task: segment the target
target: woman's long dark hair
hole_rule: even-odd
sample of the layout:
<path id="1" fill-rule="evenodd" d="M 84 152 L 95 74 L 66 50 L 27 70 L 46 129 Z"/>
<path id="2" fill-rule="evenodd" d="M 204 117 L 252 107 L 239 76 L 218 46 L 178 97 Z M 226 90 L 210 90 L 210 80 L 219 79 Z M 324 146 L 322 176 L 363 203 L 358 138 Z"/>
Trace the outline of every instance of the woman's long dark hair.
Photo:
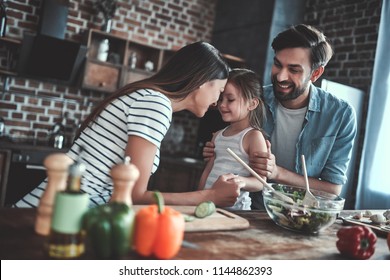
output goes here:
<path id="1" fill-rule="evenodd" d="M 218 50 L 208 43 L 200 41 L 185 46 L 176 52 L 170 59 L 157 73 L 150 77 L 145 79 L 128 84 L 114 92 L 101 102 L 82 123 L 76 137 L 77 139 L 80 134 L 104 109 L 112 100 L 140 89 L 152 89 L 161 92 L 170 98 L 179 100 L 184 98 L 193 91 L 197 89 L 203 84 L 209 81 L 217 79 L 227 79 L 229 72 L 229 67 Z"/>

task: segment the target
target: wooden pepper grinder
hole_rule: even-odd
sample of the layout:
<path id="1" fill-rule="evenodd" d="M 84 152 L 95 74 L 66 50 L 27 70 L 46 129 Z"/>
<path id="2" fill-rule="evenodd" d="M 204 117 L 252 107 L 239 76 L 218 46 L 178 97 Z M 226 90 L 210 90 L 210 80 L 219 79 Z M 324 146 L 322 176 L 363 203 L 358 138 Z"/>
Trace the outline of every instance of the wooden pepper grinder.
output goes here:
<path id="1" fill-rule="evenodd" d="M 113 182 L 114 187 L 112 196 L 110 201 L 116 202 L 120 202 L 124 203 L 130 207 L 132 204 L 131 194 L 133 187 L 135 183 L 138 179 L 140 174 L 138 169 L 135 165 L 130 163 L 130 157 L 126 155 L 124 163 L 115 165 L 111 170 L 111 175 Z"/>
<path id="2" fill-rule="evenodd" d="M 35 224 L 35 230 L 37 234 L 44 235 L 49 235 L 51 228 L 51 221 L 52 215 L 55 196 L 58 191 L 63 191 L 66 187 L 66 183 L 68 174 L 68 170 L 69 166 L 73 163 L 73 160 L 63 153 L 55 153 L 46 157 L 44 161 L 44 165 L 46 169 L 48 183 L 39 203 Z"/>

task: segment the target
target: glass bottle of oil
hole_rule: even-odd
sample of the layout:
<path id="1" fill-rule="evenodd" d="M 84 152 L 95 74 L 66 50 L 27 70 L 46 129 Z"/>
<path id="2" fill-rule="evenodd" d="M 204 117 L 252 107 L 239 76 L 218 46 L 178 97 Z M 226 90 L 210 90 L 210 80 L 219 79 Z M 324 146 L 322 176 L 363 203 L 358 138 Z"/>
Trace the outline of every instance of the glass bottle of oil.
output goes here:
<path id="1" fill-rule="evenodd" d="M 89 195 L 80 191 L 81 183 L 81 179 L 86 167 L 80 160 L 77 160 L 69 167 L 67 185 L 65 191 L 58 192 L 56 195 L 51 226 L 51 231 L 49 239 L 48 250 L 49 257 L 59 259 L 72 259 L 79 258 L 85 251 L 85 234 L 82 230 L 82 218 L 84 214 L 88 209 Z"/>

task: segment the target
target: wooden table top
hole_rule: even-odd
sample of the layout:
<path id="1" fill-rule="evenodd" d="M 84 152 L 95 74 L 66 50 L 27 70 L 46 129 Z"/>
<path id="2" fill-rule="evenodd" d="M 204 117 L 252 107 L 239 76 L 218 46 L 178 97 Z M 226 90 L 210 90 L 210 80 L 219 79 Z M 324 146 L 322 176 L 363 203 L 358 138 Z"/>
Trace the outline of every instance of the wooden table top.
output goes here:
<path id="1" fill-rule="evenodd" d="M 247 259 L 286 260 L 318 260 L 344 259 L 339 253 L 336 247 L 337 238 L 336 233 L 343 226 L 341 220 L 337 220 L 333 225 L 316 235 L 304 235 L 284 229 L 276 225 L 264 211 L 237 211 L 236 214 L 248 220 L 250 224 L 249 228 L 240 230 L 234 230 L 199 232 L 186 232 L 184 239 L 197 248 L 182 247 L 175 259 L 190 260 L 217 260 L 232 259 L 243 260 Z M 0 213 L 0 259 L 4 260 L 11 259 L 48 259 L 44 249 L 47 238 L 37 235 L 34 231 L 36 209 L 23 209 L 1 208 Z M 384 237 L 378 236 L 375 254 L 369 259 L 390 260 L 390 252 Z M 135 252 L 130 252 L 125 259 L 142 259 Z M 94 259 L 94 255 L 88 250 L 82 259 Z M 352 211 L 342 211 L 341 216 L 349 216 Z"/>

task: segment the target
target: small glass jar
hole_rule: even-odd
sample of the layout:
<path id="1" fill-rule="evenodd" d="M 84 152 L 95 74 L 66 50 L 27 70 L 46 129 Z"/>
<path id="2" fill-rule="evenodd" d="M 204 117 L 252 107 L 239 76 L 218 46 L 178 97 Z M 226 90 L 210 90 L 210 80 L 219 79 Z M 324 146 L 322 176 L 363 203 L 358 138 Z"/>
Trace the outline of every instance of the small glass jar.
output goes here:
<path id="1" fill-rule="evenodd" d="M 106 62 L 108 57 L 109 45 L 109 40 L 107 39 L 103 39 L 105 40 L 102 40 L 99 46 L 98 50 L 97 59 L 101 61 Z"/>

